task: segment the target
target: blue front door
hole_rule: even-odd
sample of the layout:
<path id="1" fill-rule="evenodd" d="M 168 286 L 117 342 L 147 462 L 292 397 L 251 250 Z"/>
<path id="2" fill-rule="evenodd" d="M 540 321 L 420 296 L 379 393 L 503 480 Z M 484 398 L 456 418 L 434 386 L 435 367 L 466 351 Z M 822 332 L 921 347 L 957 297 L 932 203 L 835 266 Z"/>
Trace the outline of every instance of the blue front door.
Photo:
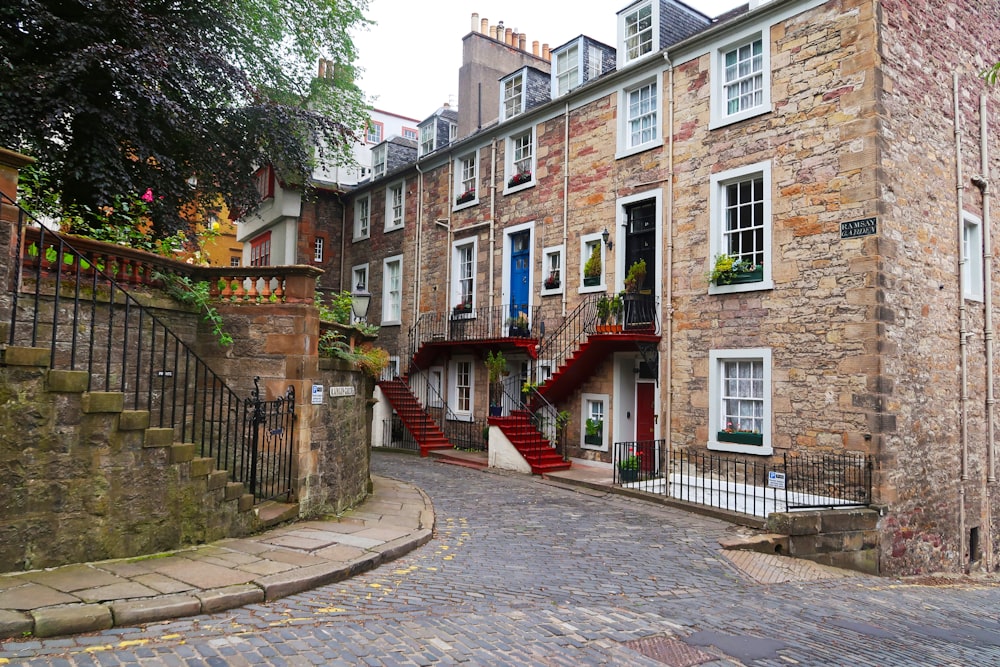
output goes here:
<path id="1" fill-rule="evenodd" d="M 510 288 L 510 318 L 517 321 L 519 314 L 528 315 L 528 287 L 530 267 L 530 250 L 529 245 L 530 233 L 526 231 L 511 235 Z"/>

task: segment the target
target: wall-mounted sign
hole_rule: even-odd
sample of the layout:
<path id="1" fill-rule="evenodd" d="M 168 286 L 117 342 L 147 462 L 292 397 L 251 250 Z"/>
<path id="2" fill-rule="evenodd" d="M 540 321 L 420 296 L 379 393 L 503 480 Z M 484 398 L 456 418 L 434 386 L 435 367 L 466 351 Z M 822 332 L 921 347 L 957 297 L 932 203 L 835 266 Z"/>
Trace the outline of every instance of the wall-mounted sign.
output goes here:
<path id="1" fill-rule="evenodd" d="M 840 235 L 841 239 L 845 239 L 861 237 L 869 235 L 873 235 L 877 233 L 877 219 L 873 217 L 840 223 Z"/>
<path id="2" fill-rule="evenodd" d="M 323 385 L 317 385 L 313 384 L 312 387 L 311 400 L 311 404 L 315 405 L 319 405 L 323 404 L 324 400 L 324 396 Z"/>
<path id="3" fill-rule="evenodd" d="M 776 471 L 768 471 L 767 487 L 770 488 L 781 489 L 785 489 L 786 475 Z"/>
<path id="4" fill-rule="evenodd" d="M 332 385 L 329 389 L 329 396 L 332 398 L 353 396 L 356 394 L 356 390 L 354 386 L 345 386 L 333 387 Z"/>

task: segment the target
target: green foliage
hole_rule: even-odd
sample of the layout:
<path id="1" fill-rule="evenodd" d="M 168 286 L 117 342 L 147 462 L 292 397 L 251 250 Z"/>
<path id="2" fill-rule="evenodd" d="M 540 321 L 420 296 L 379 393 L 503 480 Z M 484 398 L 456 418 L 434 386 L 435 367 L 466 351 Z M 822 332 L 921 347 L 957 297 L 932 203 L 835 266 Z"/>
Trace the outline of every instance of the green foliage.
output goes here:
<path id="1" fill-rule="evenodd" d="M 640 461 L 640 455 L 637 453 L 624 458 L 619 463 L 619 469 L 636 471 L 639 469 Z"/>
<path id="2" fill-rule="evenodd" d="M 485 362 L 488 372 L 489 382 L 494 383 L 498 381 L 507 368 L 507 361 L 502 351 L 488 351 Z"/>
<path id="3" fill-rule="evenodd" d="M 591 254 L 584 266 L 584 276 L 590 278 L 599 277 L 602 271 L 601 250 L 599 243 L 594 243 Z"/>
<path id="4" fill-rule="evenodd" d="M 322 356 L 346 360 L 367 374 L 377 379 L 383 370 L 389 365 L 390 355 L 385 349 L 367 344 L 356 346 L 352 352 L 348 339 L 342 332 L 335 330 L 327 330 L 321 337 L 318 343 L 319 352 Z"/>
<path id="5" fill-rule="evenodd" d="M 610 315 L 610 307 L 611 302 L 607 295 L 603 294 L 598 298 L 596 306 L 597 316 L 600 322 L 607 323 Z"/>
<path id="6" fill-rule="evenodd" d="M 991 85 L 995 85 L 1000 77 L 1000 62 L 997 62 L 980 73 L 980 76 L 986 80 Z"/>
<path id="7" fill-rule="evenodd" d="M 629 268 L 624 282 L 624 287 L 627 292 L 635 292 L 641 289 L 647 273 L 647 267 L 644 259 L 640 259 L 632 264 Z"/>
<path id="8" fill-rule="evenodd" d="M 758 268 L 746 260 L 740 260 L 724 253 L 716 256 L 712 271 L 707 274 L 708 281 L 719 285 L 726 285 L 731 284 L 738 274 L 748 272 Z"/>
<path id="9" fill-rule="evenodd" d="M 588 418 L 585 423 L 585 432 L 587 436 L 601 436 L 603 428 L 603 420 L 596 420 L 592 418 Z"/>
<path id="10" fill-rule="evenodd" d="M 155 191 L 158 205 L 150 212 L 153 238 L 165 237 L 185 224 L 178 214 L 186 206 L 204 210 L 217 205 L 220 194 L 232 210 L 248 209 L 260 201 L 252 174 L 259 165 L 273 164 L 285 181 L 307 186 L 314 166 L 351 163 L 351 142 L 366 122 L 363 94 L 353 83 L 356 54 L 350 31 L 366 25 L 367 0 L 180 0 L 176 2 L 95 0 L 84 4 L 47 0 L 8 0 L 0 5 L 0 135 L 6 146 L 38 158 L 41 169 L 51 175 L 51 187 L 61 207 L 83 217 L 114 204 L 117 194 Z M 334 76 L 316 78 L 316 64 L 321 57 L 337 63 Z"/>
<path id="11" fill-rule="evenodd" d="M 186 276 L 181 277 L 173 274 L 167 275 L 157 273 L 153 275 L 163 282 L 165 290 L 172 296 L 181 302 L 193 305 L 203 314 L 203 319 L 211 324 L 213 334 L 221 346 L 226 347 L 232 345 L 233 339 L 224 329 L 224 324 L 221 316 L 211 303 L 210 286 L 207 281 L 192 282 L 190 278 Z"/>
<path id="12" fill-rule="evenodd" d="M 352 327 L 356 329 L 366 336 L 377 336 L 380 330 L 379 326 L 370 324 L 366 322 L 352 322 L 351 293 L 347 291 L 332 293 L 328 304 L 318 290 L 314 297 L 314 304 L 319 312 L 320 322 L 335 323 Z"/>
<path id="13" fill-rule="evenodd" d="M 556 428 L 561 432 L 568 426 L 571 416 L 569 412 L 565 410 L 558 411 L 556 418 Z"/>

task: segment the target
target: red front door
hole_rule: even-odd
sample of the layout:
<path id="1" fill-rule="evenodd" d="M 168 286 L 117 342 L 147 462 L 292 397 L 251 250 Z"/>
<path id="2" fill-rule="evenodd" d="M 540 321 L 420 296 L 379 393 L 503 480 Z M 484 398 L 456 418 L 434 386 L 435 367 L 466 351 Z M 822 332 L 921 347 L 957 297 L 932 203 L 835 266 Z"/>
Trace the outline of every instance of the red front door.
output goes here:
<path id="1" fill-rule="evenodd" d="M 636 441 L 654 440 L 655 436 L 655 382 L 639 382 L 636 386 Z"/>

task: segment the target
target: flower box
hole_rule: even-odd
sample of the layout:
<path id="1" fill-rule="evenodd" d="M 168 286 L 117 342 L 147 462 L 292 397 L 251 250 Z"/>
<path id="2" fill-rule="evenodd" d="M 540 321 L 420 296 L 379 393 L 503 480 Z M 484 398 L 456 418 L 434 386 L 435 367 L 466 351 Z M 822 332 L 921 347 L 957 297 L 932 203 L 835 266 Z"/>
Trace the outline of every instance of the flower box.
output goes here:
<path id="1" fill-rule="evenodd" d="M 584 286 L 595 286 L 599 285 L 601 280 L 600 276 L 585 276 L 583 279 Z"/>
<path id="2" fill-rule="evenodd" d="M 619 480 L 621 484 L 630 483 L 638 482 L 639 471 L 634 469 L 619 468 Z"/>
<path id="3" fill-rule="evenodd" d="M 730 284 L 735 284 L 759 282 L 763 282 L 763 265 L 758 265 L 754 270 L 750 271 L 736 273 L 733 277 Z"/>
<path id="4" fill-rule="evenodd" d="M 521 172 L 511 177 L 508 182 L 508 187 L 514 187 L 526 183 L 530 182 L 532 177 L 531 172 Z"/>
<path id="5" fill-rule="evenodd" d="M 602 435 L 585 435 L 584 440 L 585 444 L 596 446 L 600 446 L 603 445 L 603 439 Z"/>
<path id="6" fill-rule="evenodd" d="M 456 198 L 456 205 L 459 205 L 470 202 L 476 198 L 476 194 L 475 190 L 469 190 L 462 194 Z"/>
<path id="7" fill-rule="evenodd" d="M 754 433 L 742 431 L 717 431 L 717 440 L 720 442 L 728 442 L 742 444 L 763 446 L 763 435 L 758 433 Z"/>

